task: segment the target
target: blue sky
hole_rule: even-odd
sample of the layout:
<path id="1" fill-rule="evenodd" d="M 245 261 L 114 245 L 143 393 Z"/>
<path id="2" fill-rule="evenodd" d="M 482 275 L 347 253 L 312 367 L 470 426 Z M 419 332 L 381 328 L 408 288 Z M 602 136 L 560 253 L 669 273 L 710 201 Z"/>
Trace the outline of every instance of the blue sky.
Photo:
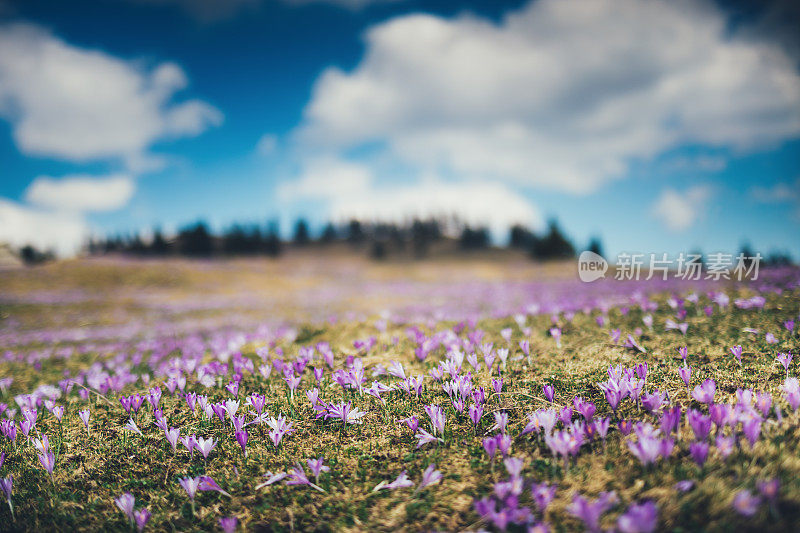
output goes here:
<path id="1" fill-rule="evenodd" d="M 70 254 L 89 234 L 128 233 L 158 226 L 170 229 L 203 217 L 219 229 L 234 221 L 261 222 L 278 217 L 287 231 L 294 216 L 306 216 L 316 228 L 329 218 L 390 218 L 455 212 L 472 222 L 489 224 L 498 235 L 514 221 L 540 227 L 554 216 L 581 247 L 592 235 L 601 235 L 607 252 L 736 251 L 745 240 L 761 251 L 785 250 L 800 258 L 800 80 L 797 42 L 786 29 L 798 12 L 789 2 L 718 4 L 704 1 L 584 0 L 516 2 L 429 2 L 357 0 L 101 0 L 77 2 L 0 1 L 0 241 L 29 242 Z"/>

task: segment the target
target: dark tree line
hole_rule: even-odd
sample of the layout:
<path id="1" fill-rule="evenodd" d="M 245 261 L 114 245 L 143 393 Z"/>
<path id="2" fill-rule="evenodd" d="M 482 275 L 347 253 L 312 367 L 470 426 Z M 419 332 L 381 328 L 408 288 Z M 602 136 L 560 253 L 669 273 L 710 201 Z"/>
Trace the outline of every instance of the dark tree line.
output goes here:
<path id="1" fill-rule="evenodd" d="M 489 230 L 483 226 L 474 226 L 455 219 L 413 219 L 404 223 L 366 222 L 353 219 L 342 223 L 329 222 L 315 235 L 307 221 L 301 218 L 294 223 L 291 238 L 282 240 L 278 223 L 274 221 L 262 226 L 255 224 L 233 224 L 219 234 L 213 233 L 205 222 L 199 221 L 183 227 L 174 236 L 167 236 L 158 228 L 147 238 L 140 235 L 116 236 L 91 240 L 86 247 L 90 254 L 120 253 L 139 256 L 174 256 L 197 257 L 228 256 L 259 256 L 278 257 L 286 248 L 324 248 L 334 245 L 343 246 L 377 260 L 393 257 L 421 258 L 444 251 L 460 251 L 464 252 L 497 249 L 493 244 Z M 576 249 L 572 242 L 564 233 L 556 220 L 551 220 L 545 230 L 537 233 L 522 225 L 510 227 L 506 248 L 525 252 L 536 261 L 567 259 L 576 256 Z M 18 250 L 19 256 L 27 264 L 36 264 L 51 260 L 55 257 L 52 252 L 40 251 L 29 245 Z M 777 266 L 794 264 L 792 257 L 787 252 L 774 252 L 761 258 L 762 266 Z M 593 237 L 585 248 L 602 256 L 603 250 L 599 238 Z M 746 257 L 757 255 L 747 243 L 740 248 Z"/>
<path id="2" fill-rule="evenodd" d="M 350 221 L 339 224 L 328 222 L 317 235 L 313 235 L 308 222 L 301 218 L 294 223 L 291 239 L 281 240 L 278 224 L 273 222 L 266 226 L 234 224 L 219 234 L 214 234 L 205 222 L 199 221 L 181 228 L 176 235 L 168 238 L 157 228 L 148 240 L 139 235 L 115 236 L 90 241 L 87 248 L 91 254 L 119 253 L 143 256 L 158 256 L 175 255 L 191 257 L 262 255 L 276 257 L 287 247 L 303 248 L 312 246 L 323 247 L 339 243 L 367 253 L 373 259 L 383 259 L 392 256 L 423 258 L 439 243 L 449 243 L 451 248 L 463 251 L 486 250 L 492 248 L 491 234 L 486 226 L 473 226 L 455 219 L 415 219 L 402 223 Z M 546 232 L 538 234 L 523 226 L 517 225 L 510 229 L 508 248 L 526 250 L 532 258 L 539 260 L 563 259 L 575 256 L 575 248 L 555 221 L 551 221 Z M 601 254 L 600 242 L 594 238 L 589 248 Z"/>
<path id="3" fill-rule="evenodd" d="M 87 245 L 91 254 L 118 253 L 143 256 L 158 256 L 175 255 L 191 257 L 230 256 L 249 256 L 260 255 L 276 257 L 286 248 L 324 247 L 336 244 L 348 246 L 354 250 L 380 260 L 391 256 L 422 258 L 430 254 L 433 247 L 444 249 L 465 251 L 488 250 L 493 247 L 490 231 L 486 226 L 474 226 L 456 219 L 413 219 L 404 223 L 368 222 L 353 219 L 342 223 L 328 222 L 318 234 L 313 234 L 307 220 L 300 218 L 294 223 L 290 240 L 281 239 L 278 224 L 273 222 L 265 226 L 234 224 L 218 235 L 212 232 L 204 221 L 199 221 L 181 228 L 176 235 L 168 237 L 159 229 L 154 230 L 151 237 L 146 239 L 139 235 L 119 236 L 93 240 Z M 523 226 L 516 225 L 510 229 L 508 248 L 526 250 L 532 258 L 539 260 L 563 259 L 575 256 L 575 248 L 553 220 L 544 233 L 538 234 Z M 600 242 L 594 238 L 589 248 L 601 254 Z"/>
<path id="4" fill-rule="evenodd" d="M 152 238 L 146 241 L 139 235 L 125 237 L 116 236 L 105 239 L 92 239 L 87 246 L 90 254 L 120 253 L 143 256 L 158 256 L 177 255 L 191 257 L 208 257 L 216 255 L 237 256 L 257 255 L 276 256 L 280 255 L 283 244 L 280 238 L 277 223 L 271 223 L 264 228 L 254 225 L 250 226 L 235 224 L 220 235 L 214 235 L 205 222 L 200 221 L 184 227 L 173 237 L 167 238 L 160 229 L 154 230 Z"/>
<path id="5" fill-rule="evenodd" d="M 571 258 L 576 255 L 575 247 L 562 231 L 556 220 L 551 220 L 546 231 L 538 235 L 524 226 L 516 225 L 510 229 L 509 247 L 527 250 L 531 257 L 538 260 L 550 260 Z M 588 249 L 602 256 L 602 247 L 598 238 L 593 238 L 590 243 Z"/>

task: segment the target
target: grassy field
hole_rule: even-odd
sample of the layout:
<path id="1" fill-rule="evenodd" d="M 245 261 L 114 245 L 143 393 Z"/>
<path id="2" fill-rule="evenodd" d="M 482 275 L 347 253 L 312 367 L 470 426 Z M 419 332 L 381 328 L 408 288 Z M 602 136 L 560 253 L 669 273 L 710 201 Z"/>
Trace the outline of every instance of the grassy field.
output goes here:
<path id="1" fill-rule="evenodd" d="M 784 324 L 799 317 L 800 295 L 797 271 L 786 271 L 765 283 L 705 285 L 695 293 L 686 285 L 611 288 L 595 301 L 580 299 L 589 286 L 573 283 L 538 305 L 539 313 L 519 311 L 544 292 L 516 292 L 531 278 L 545 288 L 570 278 L 558 268 L 476 262 L 454 273 L 454 265 L 308 265 L 298 258 L 296 263 L 70 262 L 32 270 L 0 273 L 0 377 L 14 379 L 3 386 L 4 418 L 15 421 L 16 439 L 0 435 L 0 448 L 5 454 L 0 477 L 13 476 L 13 519 L 8 504 L 0 508 L 0 530 L 128 531 L 134 526 L 114 502 L 124 492 L 135 496 L 135 510 L 148 509 L 147 531 L 195 531 L 220 529 L 220 518 L 235 517 L 240 531 L 524 530 L 536 526 L 557 531 L 584 530 L 589 511 L 580 512 L 575 497 L 593 500 L 613 490 L 599 526 L 630 531 L 630 518 L 647 530 L 631 505 L 655 503 L 657 531 L 793 531 L 800 525 L 800 419 L 783 387 L 787 376 L 797 376 L 795 361 L 786 369 L 775 360 L 780 353 L 798 353 L 798 335 Z M 629 396 L 615 412 L 598 384 L 610 380 L 609 365 L 632 369 L 647 364 L 643 395 L 667 393 L 649 410 Z M 555 455 L 542 430 L 524 433 L 530 414 L 567 406 L 574 412 L 552 431 L 568 430 L 584 441 L 567 461 Z M 683 415 L 671 437 L 675 447 L 647 466 L 630 449 L 656 431 L 643 425 L 626 435 L 620 430 L 641 421 L 660 428 L 663 411 L 679 406 Z M 119 397 L 148 396 L 152 388 L 161 388 L 160 408 L 167 428 L 217 442 L 207 459 L 179 442 L 174 452 L 147 399 L 137 412 L 127 413 Z M 712 409 L 689 392 L 705 380 L 715 380 L 714 409 L 730 404 L 728 423 L 710 423 L 709 436 L 697 436 L 688 418 L 708 415 Z M 208 396 L 208 403 L 238 401 L 238 423 L 230 411 L 208 417 L 197 403 L 192 411 L 186 393 Z M 178 480 L 209 475 L 221 490 L 199 490 L 193 503 Z M 54 463 L 51 477 L 41 463 L 35 441 L 47 435 Z M 554 488 L 553 501 L 541 509 L 530 487 L 543 483 Z M 773 407 L 764 411 L 750 401 L 745 389 L 770 393 Z M 681 347 L 687 348 L 691 376 L 688 389 L 680 377 Z M 264 396 L 263 424 L 246 401 L 254 392 Z M 339 402 L 350 402 L 356 415 L 346 424 L 336 416 Z M 292 424 L 277 445 L 273 442 L 279 414 Z M 316 480 L 306 460 L 321 457 L 328 468 Z M 421 488 L 424 473 L 431 463 L 442 477 Z M 510 447 L 504 454 L 485 442 L 503 435 Z M 581 415 L 576 396 L 596 406 L 593 416 Z M 439 405 L 445 421 L 438 428 L 427 411 Z M 703 466 L 697 465 L 698 443 L 710 446 Z M 248 437 L 243 453 L 234 425 L 243 425 Z M 459 298 L 459 286 L 475 280 L 482 284 Z M 376 486 L 395 481 L 404 471 L 413 485 Z M 718 437 L 730 437 L 732 448 L 726 458 Z M 687 324 L 686 333 L 664 327 L 671 321 Z M 735 300 L 763 296 L 752 309 Z M 777 495 L 759 484 L 778 479 Z M 36 422 L 26 438 L 21 423 L 32 418 Z M 469 417 L 470 406 L 484 411 L 476 423 Z M 553 402 L 544 397 L 543 384 L 554 387 Z M 606 417 L 610 426 L 605 439 L 597 432 Z M 276 472 L 291 475 L 263 487 Z M 309 481 L 292 472 L 299 461 Z M 418 447 L 422 429 L 433 439 Z M 729 351 L 741 344 L 741 363 Z M 88 430 L 78 412 L 90 411 Z M 416 416 L 417 432 L 403 421 Z M 625 347 L 629 333 L 640 347 Z M 750 440 L 755 418 L 760 432 Z M 125 427 L 133 421 L 141 433 Z"/>

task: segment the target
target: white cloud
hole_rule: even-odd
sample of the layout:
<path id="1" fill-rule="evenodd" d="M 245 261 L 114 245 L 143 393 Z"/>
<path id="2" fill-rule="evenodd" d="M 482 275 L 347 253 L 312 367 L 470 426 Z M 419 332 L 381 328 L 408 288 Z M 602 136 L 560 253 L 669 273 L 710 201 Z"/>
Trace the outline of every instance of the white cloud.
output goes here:
<path id="1" fill-rule="evenodd" d="M 712 193 L 711 187 L 704 185 L 691 187 L 682 193 L 670 188 L 664 189 L 653 206 L 653 213 L 670 231 L 681 232 L 691 227 L 698 219 L 702 218 L 706 204 Z"/>
<path id="2" fill-rule="evenodd" d="M 276 151 L 278 144 L 278 139 L 276 135 L 272 134 L 264 134 L 258 141 L 256 145 L 256 152 L 260 155 L 265 156 L 272 155 Z"/>
<path id="3" fill-rule="evenodd" d="M 327 202 L 328 216 L 334 220 L 346 220 L 352 218 L 376 221 L 393 221 L 398 222 L 415 217 L 449 217 L 455 215 L 462 221 L 475 225 L 487 225 L 496 237 L 504 236 L 509 226 L 519 222 L 535 229 L 543 227 L 543 219 L 538 209 L 505 184 L 494 181 L 469 180 L 456 183 L 429 176 L 412 183 L 380 185 L 369 166 L 362 164 L 332 159 L 323 159 L 310 162 L 297 180 L 280 185 L 277 192 L 279 198 L 283 203 L 311 199 L 320 199 Z"/>
<path id="4" fill-rule="evenodd" d="M 74 255 L 85 242 L 89 234 L 89 228 L 80 214 L 60 211 L 54 211 L 28 207 L 0 198 L 0 242 L 8 243 L 14 247 L 20 247 L 30 244 L 41 250 L 52 250 L 62 256 Z"/>
<path id="5" fill-rule="evenodd" d="M 114 159 L 133 162 L 139 166 L 149 158 L 148 150 L 155 142 L 166 139 L 198 135 L 210 126 L 220 124 L 223 116 L 216 108 L 200 100 L 173 101 L 174 94 L 187 86 L 187 77 L 180 67 L 172 63 L 165 63 L 149 70 L 135 63 L 119 59 L 101 51 L 74 47 L 33 24 L 0 25 L 0 116 L 4 116 L 13 124 L 13 137 L 20 150 L 27 155 L 44 156 L 79 162 Z"/>
<path id="6" fill-rule="evenodd" d="M 717 155 L 699 155 L 693 157 L 687 156 L 677 157 L 668 161 L 665 166 L 668 170 L 689 171 L 715 173 L 724 170 L 727 166 L 727 158 Z"/>
<path id="7" fill-rule="evenodd" d="M 757 186 L 753 187 L 750 191 L 751 196 L 757 201 L 761 203 L 784 203 L 800 201 L 800 177 L 792 183 L 777 183 L 770 187 Z"/>
<path id="8" fill-rule="evenodd" d="M 588 193 L 610 180 L 625 177 L 632 160 L 646 160 L 682 144 L 691 143 L 741 151 L 755 150 L 800 134 L 800 77 L 793 62 L 779 46 L 731 35 L 724 13 L 710 2 L 651 0 L 538 0 L 496 23 L 470 15 L 451 19 L 430 15 L 404 15 L 373 27 L 366 33 L 366 52 L 357 67 L 349 72 L 331 66 L 318 78 L 296 137 L 306 150 L 319 149 L 339 153 L 363 145 L 384 145 L 388 154 L 422 172 L 438 172 L 455 177 L 471 175 L 574 193 Z"/>
<path id="9" fill-rule="evenodd" d="M 85 175 L 72 175 L 56 179 L 45 176 L 37 177 L 27 188 L 25 194 L 26 201 L 35 205 L 52 209 L 78 212 L 93 211 L 109 211 L 118 209 L 125 206 L 133 195 L 135 188 L 134 183 L 130 176 L 124 175 L 113 175 L 105 177 L 96 177 Z"/>

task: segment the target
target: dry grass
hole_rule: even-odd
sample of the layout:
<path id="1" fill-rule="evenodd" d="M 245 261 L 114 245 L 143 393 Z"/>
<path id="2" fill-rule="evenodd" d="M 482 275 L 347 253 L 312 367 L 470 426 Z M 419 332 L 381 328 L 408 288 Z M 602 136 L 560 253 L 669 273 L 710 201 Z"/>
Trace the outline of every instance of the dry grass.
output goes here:
<path id="1" fill-rule="evenodd" d="M 230 428 L 192 418 L 184 402 L 165 393 L 161 404 L 170 424 L 186 432 L 213 436 L 221 441 L 205 466 L 197 453 L 192 460 L 182 447 L 174 455 L 145 407 L 136 417 L 145 438 L 122 430 L 127 418 L 116 399 L 91 395 L 91 432 L 87 434 L 76 413 L 87 405 L 72 392 L 62 426 L 47 412 L 40 414 L 39 430 L 60 447 L 53 484 L 39 466 L 33 449 L 21 436 L 13 446 L 3 437 L 0 446 L 8 454 L 1 475 L 13 474 L 16 520 L 12 522 L 7 507 L 0 510 L 2 531 L 126 531 L 129 526 L 112 499 L 128 490 L 154 514 L 148 527 L 154 530 L 193 531 L 214 530 L 220 516 L 236 515 L 249 531 L 381 531 L 460 530 L 487 527 L 472 510 L 472 501 L 491 492 L 493 483 L 503 478 L 505 469 L 488 461 L 481 442 L 492 424 L 489 413 L 476 432 L 465 414 L 456 413 L 439 387 L 428 377 L 421 398 L 412 398 L 399 391 L 389 393 L 385 406 L 369 395 L 343 391 L 327 374 L 321 397 L 328 401 L 347 399 L 367 412 L 362 425 L 345 428 L 317 421 L 302 391 L 290 401 L 283 379 L 245 376 L 239 397 L 256 390 L 267 394 L 266 412 L 287 414 L 297 430 L 274 449 L 263 426 L 252 426 L 246 459 L 234 440 Z M 648 353 L 640 355 L 609 343 L 607 329 L 616 327 L 627 333 L 642 324 L 638 308 L 625 315 L 612 308 L 606 328 L 597 327 L 592 316 L 578 314 L 571 323 L 563 322 L 563 347 L 558 349 L 548 334 L 550 316 L 530 317 L 532 360 L 509 363 L 502 393 L 493 393 L 487 371 L 477 373 L 474 380 L 487 390 L 486 412 L 508 411 L 512 436 L 518 434 L 527 421 L 526 414 L 547 404 L 540 391 L 543 382 L 555 385 L 558 403 L 570 402 L 575 394 L 596 402 L 599 414 L 612 415 L 597 386 L 609 364 L 649 363 L 648 389 L 668 390 L 673 401 L 694 406 L 677 374 L 679 346 L 688 345 L 694 385 L 706 378 L 717 379 L 719 400 L 731 401 L 738 386 L 770 391 L 777 400 L 784 373 L 773 360 L 777 350 L 797 352 L 797 338 L 780 331 L 781 321 L 798 315 L 798 291 L 769 296 L 764 311 L 731 310 L 713 315 L 691 314 L 688 336 L 662 330 L 668 314 L 661 295 L 655 330 L 641 336 Z M 525 459 L 525 478 L 558 484 L 557 496 L 545 519 L 559 531 L 580 530 L 579 523 L 564 510 L 575 492 L 594 497 L 601 491 L 616 490 L 622 503 L 605 518 L 609 528 L 628 503 L 652 498 L 659 505 L 659 529 L 675 531 L 795 530 L 800 522 L 800 444 L 797 413 L 779 423 L 770 420 L 753 450 L 746 443 L 724 462 L 714 451 L 705 467 L 700 469 L 688 458 L 688 442 L 680 442 L 672 458 L 646 470 L 633 458 L 620 433 L 612 428 L 605 450 L 599 441 L 586 445 L 567 471 L 534 436 L 516 437 L 511 453 Z M 0 282 L 22 292 L 58 281 L 93 289 L 121 284 L 127 288 L 158 285 L 168 291 L 184 291 L 215 286 L 214 272 L 183 266 L 167 273 L 156 263 L 143 267 L 102 264 L 51 267 Z M 417 361 L 403 324 L 394 324 L 381 333 L 371 319 L 300 328 L 300 342 L 281 346 L 292 357 L 300 346 L 328 340 L 337 355 L 337 366 L 353 351 L 352 341 L 375 334 L 379 345 L 363 359 L 366 366 L 400 360 L 411 374 L 425 373 L 444 357 L 440 349 L 423 362 Z M 14 396 L 41 383 L 55 383 L 67 370 L 74 375 L 95 361 L 108 361 L 113 354 L 92 353 L 66 359 L 48 359 L 37 369 L 21 363 L 0 363 L 0 375 L 15 377 L 12 390 L 1 400 L 11 404 Z M 326 493 L 278 484 L 255 491 L 265 472 L 287 470 L 295 461 L 323 455 L 332 469 L 319 480 Z M 781 498 L 776 510 L 765 506 L 751 519 L 741 518 L 731 510 L 731 498 L 741 488 L 755 489 L 756 479 L 781 478 Z M 416 441 L 399 419 L 413 414 L 425 421 L 423 406 L 432 403 L 445 407 L 448 421 L 444 444 L 415 449 Z M 372 492 L 380 480 L 392 480 L 405 469 L 414 482 L 432 461 L 445 474 L 442 483 L 413 496 L 412 489 Z M 244 262 L 229 264 L 238 278 L 218 290 L 235 290 L 260 278 L 258 288 L 281 285 L 288 292 L 303 280 L 268 276 Z M 58 323 L 54 305 L 3 305 L 1 315 L 33 325 Z M 178 478 L 207 473 L 233 496 L 199 492 L 195 516 Z M 514 327 L 513 346 L 522 336 L 512 319 L 492 319 L 477 324 L 496 346 L 506 345 L 498 333 L 505 327 Z M 71 319 L 101 314 L 126 303 L 82 302 L 70 311 Z M 742 330 L 745 326 L 779 334 L 780 343 L 772 346 Z M 726 350 L 735 343 L 745 346 L 744 366 L 739 367 Z M 694 479 L 697 488 L 683 495 L 673 488 L 676 481 Z M 620 416 L 654 420 L 628 404 Z M 207 391 L 215 401 L 229 396 L 220 388 Z M 313 377 L 305 373 L 300 391 L 312 386 Z M 247 345 L 243 355 L 257 360 L 253 345 Z M 388 266 L 369 275 L 389 275 Z M 126 313 L 138 313 L 136 306 L 127 306 Z M 141 385 L 125 393 L 145 392 Z M 439 329 L 455 325 L 440 322 Z"/>

